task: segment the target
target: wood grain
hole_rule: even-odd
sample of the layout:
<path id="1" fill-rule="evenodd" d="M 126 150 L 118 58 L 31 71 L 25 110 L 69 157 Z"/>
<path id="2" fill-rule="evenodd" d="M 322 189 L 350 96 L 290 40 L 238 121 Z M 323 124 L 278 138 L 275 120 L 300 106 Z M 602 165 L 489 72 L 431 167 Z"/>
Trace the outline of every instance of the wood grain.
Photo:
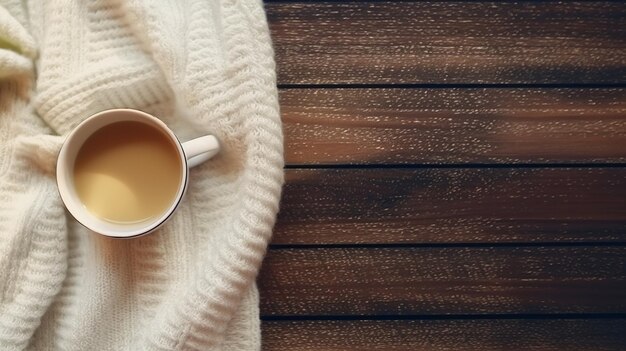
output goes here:
<path id="1" fill-rule="evenodd" d="M 285 134 L 287 164 L 356 164 L 523 163 L 626 162 L 626 89 L 502 89 L 484 88 L 480 89 L 289 89 L 281 91 L 280 98 Z"/>
<path id="2" fill-rule="evenodd" d="M 586 320 L 566 319 L 550 320 L 415 320 L 369 321 L 265 321 L 262 325 L 263 351 L 351 351 L 374 350 L 387 351 L 444 350 L 467 351 L 473 350 L 492 351 L 513 350 L 554 351 L 566 350 L 571 351 L 622 351 L 626 342 L 626 319 Z"/>
<path id="3" fill-rule="evenodd" d="M 501 350 L 514 348 L 533 350 L 623 350 L 626 342 L 626 303 L 626 168 L 614 167 L 626 159 L 626 6 L 617 2 L 343 2 L 300 2 L 266 3 L 277 59 L 287 163 L 292 166 L 444 164 L 442 168 L 318 169 L 289 169 L 273 244 L 259 278 L 261 305 L 264 350 Z M 503 167 L 516 164 L 583 164 L 612 163 L 606 168 Z M 563 314 L 598 314 L 598 319 L 567 319 Z M 365 315 L 386 320 L 357 320 Z M 550 315 L 550 319 L 529 318 L 538 314 Z M 496 164 L 491 168 L 479 168 L 475 164 Z M 414 320 L 392 320 L 400 315 Z"/>
<path id="4" fill-rule="evenodd" d="M 271 250 L 266 258 L 259 281 L 261 296 L 261 313 L 266 316 L 357 315 L 494 314 L 573 313 L 626 313 L 626 247 L 427 247 L 421 248 L 327 248 Z"/>
<path id="5" fill-rule="evenodd" d="M 266 8 L 276 52 L 280 84 L 325 84 L 472 83 L 623 83 L 626 79 L 626 7 L 616 2 L 431 2 L 399 2 L 267 3 Z"/>
<path id="6" fill-rule="evenodd" d="M 449 168 L 437 169 L 290 169 L 286 171 L 286 182 L 272 244 L 279 244 L 455 243 L 550 242 L 625 242 L 626 236 L 626 168 Z"/>

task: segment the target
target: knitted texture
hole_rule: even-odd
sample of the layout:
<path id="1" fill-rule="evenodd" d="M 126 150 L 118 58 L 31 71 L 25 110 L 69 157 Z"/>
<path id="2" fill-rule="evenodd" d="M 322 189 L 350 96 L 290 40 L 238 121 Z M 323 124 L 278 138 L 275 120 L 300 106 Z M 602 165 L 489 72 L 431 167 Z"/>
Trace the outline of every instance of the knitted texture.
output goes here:
<path id="1" fill-rule="evenodd" d="M 254 282 L 268 243 L 277 212 L 283 178 L 283 143 L 278 108 L 273 53 L 262 3 L 257 0 L 197 0 L 158 2 L 153 0 L 29 1 L 0 0 L 0 223 L 0 350 L 260 350 L 258 293 Z M 116 240 L 90 233 L 67 215 L 56 189 L 54 174 L 56 156 L 66 134 L 89 115 L 111 108 L 135 108 L 160 117 L 183 140 L 210 133 L 218 136 L 223 150 L 211 160 L 191 170 L 189 189 L 177 212 L 163 228 L 147 236 L 130 240 Z"/>

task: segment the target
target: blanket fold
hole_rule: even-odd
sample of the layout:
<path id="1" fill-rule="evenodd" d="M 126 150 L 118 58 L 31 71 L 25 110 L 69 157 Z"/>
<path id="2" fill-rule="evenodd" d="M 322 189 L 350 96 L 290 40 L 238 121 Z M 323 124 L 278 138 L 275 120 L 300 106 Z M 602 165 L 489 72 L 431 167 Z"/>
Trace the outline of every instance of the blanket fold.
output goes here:
<path id="1" fill-rule="evenodd" d="M 196 0 L 157 2 L 149 0 L 33 1 L 0 0 L 0 241 L 0 350 L 260 350 L 258 293 L 254 282 L 271 235 L 283 181 L 283 141 L 278 107 L 273 53 L 262 2 L 255 0 Z M 159 231 L 135 240 L 114 240 L 89 232 L 67 216 L 56 189 L 54 170 L 56 156 L 65 136 L 80 122 L 98 111 L 122 107 L 142 110 L 161 118 L 183 140 L 210 133 L 218 136 L 223 149 L 217 157 L 191 171 L 188 193 L 173 218 Z"/>

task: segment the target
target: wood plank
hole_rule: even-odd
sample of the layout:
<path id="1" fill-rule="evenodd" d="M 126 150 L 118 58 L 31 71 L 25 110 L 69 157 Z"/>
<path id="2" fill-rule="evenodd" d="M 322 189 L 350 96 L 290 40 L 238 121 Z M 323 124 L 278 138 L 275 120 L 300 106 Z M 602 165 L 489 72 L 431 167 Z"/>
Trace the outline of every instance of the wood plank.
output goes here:
<path id="1" fill-rule="evenodd" d="M 445 168 L 441 169 L 288 169 L 279 216 L 272 244 L 284 244 L 447 243 L 557 242 L 625 242 L 626 236 L 626 168 Z"/>
<path id="2" fill-rule="evenodd" d="M 626 88 L 603 89 L 399 89 L 391 89 L 287 89 L 280 92 L 281 109 L 284 123 L 286 151 L 285 155 L 287 164 L 370 164 L 521 163 L 626 162 Z"/>
<path id="3" fill-rule="evenodd" d="M 622 319 L 582 320 L 570 319 L 544 320 L 403 320 L 381 321 L 263 321 L 262 326 L 263 351 L 345 351 L 378 350 L 383 351 L 447 350 L 468 351 L 472 350 L 493 351 L 510 350 L 559 351 L 563 350 L 574 351 L 592 350 L 597 351 L 622 351 L 626 343 L 626 320 Z"/>
<path id="4" fill-rule="evenodd" d="M 466 83 L 623 83 L 626 79 L 626 6 L 618 2 L 425 2 L 335 2 L 267 3 L 266 9 L 277 57 L 279 84 L 305 84 Z"/>
<path id="5" fill-rule="evenodd" d="M 455 314 L 620 313 L 626 312 L 626 247 L 475 247 L 367 248 L 321 248 L 272 250 L 265 259 L 259 281 L 261 296 L 261 314 L 267 316 L 408 315 Z"/>

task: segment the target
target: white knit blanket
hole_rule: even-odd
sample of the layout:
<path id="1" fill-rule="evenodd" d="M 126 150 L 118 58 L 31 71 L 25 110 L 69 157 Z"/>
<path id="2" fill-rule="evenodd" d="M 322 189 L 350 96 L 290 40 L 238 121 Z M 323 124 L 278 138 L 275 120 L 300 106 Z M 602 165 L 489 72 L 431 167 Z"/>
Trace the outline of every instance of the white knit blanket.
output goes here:
<path id="1" fill-rule="evenodd" d="M 278 207 L 283 176 L 282 135 L 278 109 L 273 54 L 262 4 L 259 0 L 211 0 L 163 1 L 147 0 L 33 1 L 0 0 L 0 350 L 258 350 L 260 346 L 258 299 L 255 280 L 271 234 Z M 210 133 L 218 136 L 224 149 L 213 159 L 191 171 L 189 191 L 173 218 L 160 231 L 131 241 L 111 239 L 88 232 L 67 215 L 57 192 L 54 172 L 57 153 L 65 135 L 85 118 L 101 110 L 124 107 L 142 110 L 161 118 L 184 140 Z"/>

